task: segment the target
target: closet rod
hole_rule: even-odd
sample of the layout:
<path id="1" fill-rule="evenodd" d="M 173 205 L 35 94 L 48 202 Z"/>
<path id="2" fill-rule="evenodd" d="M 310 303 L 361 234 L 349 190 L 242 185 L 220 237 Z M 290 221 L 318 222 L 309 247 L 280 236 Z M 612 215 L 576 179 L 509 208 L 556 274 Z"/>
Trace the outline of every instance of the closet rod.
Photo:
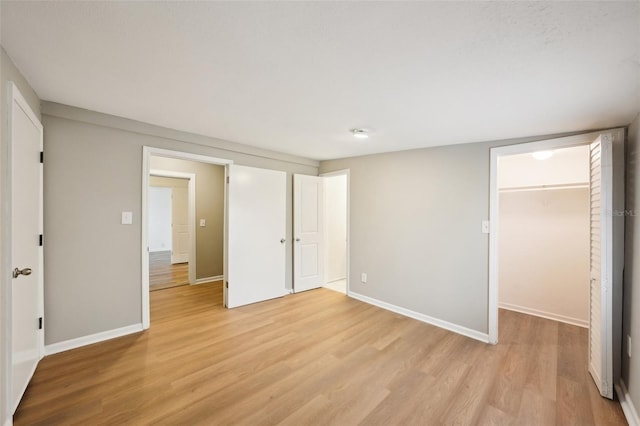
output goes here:
<path id="1" fill-rule="evenodd" d="M 529 191 L 552 190 L 556 190 L 589 188 L 589 183 L 577 183 L 573 184 L 569 184 L 547 185 L 525 186 L 521 187 L 517 187 L 499 188 L 499 192 L 518 192 Z"/>

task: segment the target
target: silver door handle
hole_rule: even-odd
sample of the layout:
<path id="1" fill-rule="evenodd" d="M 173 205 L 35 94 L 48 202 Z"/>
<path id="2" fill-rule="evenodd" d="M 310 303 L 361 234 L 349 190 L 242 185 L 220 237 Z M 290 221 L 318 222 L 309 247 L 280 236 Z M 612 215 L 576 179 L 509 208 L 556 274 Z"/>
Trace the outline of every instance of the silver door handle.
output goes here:
<path id="1" fill-rule="evenodd" d="M 13 271 L 13 278 L 17 278 L 21 275 L 27 276 L 32 274 L 32 269 L 30 268 L 18 269 L 20 268 L 15 268 Z"/>
<path id="2" fill-rule="evenodd" d="M 300 238 L 296 238 L 295 240 L 296 242 L 300 242 L 302 240 Z"/>
<path id="3" fill-rule="evenodd" d="M 286 242 L 286 239 L 283 238 L 279 241 L 283 244 Z"/>

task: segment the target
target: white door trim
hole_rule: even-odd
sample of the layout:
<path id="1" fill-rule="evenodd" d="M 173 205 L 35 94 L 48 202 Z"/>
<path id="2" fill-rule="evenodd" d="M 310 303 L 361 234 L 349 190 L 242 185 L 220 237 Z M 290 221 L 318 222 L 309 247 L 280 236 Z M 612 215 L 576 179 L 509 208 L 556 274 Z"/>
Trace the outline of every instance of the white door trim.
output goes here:
<path id="1" fill-rule="evenodd" d="M 332 177 L 346 175 L 346 198 L 347 196 L 346 205 L 346 216 L 347 214 L 346 223 L 346 295 L 350 297 L 350 216 L 350 169 L 344 169 L 320 174 L 321 177 Z M 329 256 L 325 256 L 325 271 L 328 271 L 326 262 Z M 325 231 L 325 239 L 328 233 Z M 324 247 L 328 247 L 327 242 Z M 326 208 L 326 201 L 325 203 L 324 202 Z M 326 190 L 325 195 L 326 197 Z"/>
<path id="2" fill-rule="evenodd" d="M 14 82 L 10 80 L 7 84 L 7 107 L 6 146 L 6 151 L 0 154 L 4 157 L 6 166 L 2 176 L 2 196 L 0 200 L 3 220 L 1 236 L 3 236 L 0 249 L 0 253 L 5 253 L 2 257 L 0 270 L 4 271 L 0 276 L 0 290 L 2 330 L 0 330 L 0 336 L 4 337 L 1 344 L 1 349 L 4 356 L 4 362 L 0 368 L 0 372 L 6 378 L 1 383 L 2 411 L 7 417 L 1 420 L 3 424 L 11 424 L 14 407 L 12 403 L 12 329 L 13 325 L 12 300 L 12 281 L 9 273 L 13 269 L 12 248 L 12 164 L 13 103 L 17 103 L 30 120 L 39 131 L 40 150 L 43 151 L 43 126 Z M 39 309 L 44 319 L 44 304 L 42 291 L 44 279 L 43 260 L 43 246 L 38 249 L 38 260 L 39 276 L 38 280 L 39 294 Z M 44 330 L 39 336 L 38 348 L 40 358 L 44 357 Z M 39 233 L 43 234 L 43 203 L 40 203 L 39 220 Z M 43 174 L 41 170 L 40 181 L 40 196 L 42 201 L 43 193 Z"/>
<path id="3" fill-rule="evenodd" d="M 228 165 L 233 164 L 232 160 L 224 159 L 202 155 L 178 151 L 169 150 L 147 146 L 143 146 L 142 175 L 142 200 L 141 223 L 141 246 L 142 274 L 141 278 L 142 322 L 143 329 L 148 329 L 150 325 L 149 284 L 148 234 L 148 216 L 147 218 L 149 176 L 152 171 L 150 168 L 150 158 L 154 156 L 195 161 L 210 164 L 225 166 L 225 180 L 228 173 Z M 227 186 L 225 184 L 224 228 L 223 259 L 223 273 L 224 279 L 226 282 L 227 266 L 227 229 L 228 221 L 227 212 L 228 208 L 227 201 Z M 189 193 L 190 203 L 195 203 L 195 175 L 194 179 L 190 179 Z M 195 252 L 195 232 L 193 233 L 191 243 L 194 254 Z M 191 257 L 191 248 L 190 250 L 190 256 L 195 265 L 195 255 Z M 191 267 L 189 270 L 189 279 L 191 283 Z M 195 266 L 193 271 L 194 284 L 195 282 Z M 191 182 L 193 182 L 193 197 L 192 195 Z M 195 207 L 193 209 L 195 218 Z M 195 228 L 195 219 L 193 222 Z"/>
<path id="4" fill-rule="evenodd" d="M 497 177 L 498 159 L 502 156 L 528 153 L 543 150 L 555 149 L 590 144 L 601 134 L 605 132 L 612 133 L 615 138 L 624 138 L 624 129 L 618 128 L 609 130 L 533 142 L 492 148 L 490 152 L 490 214 L 489 219 L 490 223 L 489 246 L 489 280 L 488 315 L 488 327 L 489 343 L 498 344 L 498 227 L 499 219 L 498 184 Z"/>
<path id="5" fill-rule="evenodd" d="M 196 284 L 196 174 L 192 173 L 187 173 L 167 170 L 151 169 L 149 173 L 151 176 L 188 179 L 188 224 L 190 244 L 189 249 L 188 278 L 190 284 Z"/>

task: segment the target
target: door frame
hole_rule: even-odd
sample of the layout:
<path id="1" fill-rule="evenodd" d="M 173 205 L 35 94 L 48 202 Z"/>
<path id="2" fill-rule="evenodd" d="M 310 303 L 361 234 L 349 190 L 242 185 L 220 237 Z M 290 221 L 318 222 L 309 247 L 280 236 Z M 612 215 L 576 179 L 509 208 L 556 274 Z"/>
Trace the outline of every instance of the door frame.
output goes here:
<path id="1" fill-rule="evenodd" d="M 193 161 L 210 164 L 225 166 L 225 182 L 228 176 L 228 167 L 234 161 L 226 159 L 180 151 L 169 150 L 165 149 L 147 146 L 143 146 L 142 171 L 142 198 L 141 221 L 141 263 L 142 267 L 141 286 L 142 324 L 143 329 L 148 329 L 150 325 L 149 275 L 148 242 L 148 196 L 149 178 L 151 171 L 150 164 L 150 160 L 153 156 Z M 224 281 L 227 282 L 228 214 L 227 187 L 225 184 L 224 195 L 224 214 L 223 247 L 223 271 Z M 194 181 L 194 195 L 193 199 L 195 203 L 195 178 Z M 195 244 L 195 238 L 192 238 L 192 244 Z"/>
<path id="2" fill-rule="evenodd" d="M 0 154 L 3 164 L 6 164 L 2 176 L 1 198 L 2 222 L 1 234 L 3 238 L 0 246 L 0 252 L 6 254 L 2 256 L 0 268 L 3 272 L 0 276 L 0 291 L 2 328 L 0 334 L 3 338 L 0 349 L 3 355 L 4 361 L 0 367 L 0 371 L 5 378 L 2 385 L 2 412 L 7 418 L 0 419 L 2 423 L 11 423 L 14 408 L 12 402 L 13 385 L 12 368 L 13 348 L 12 344 L 13 338 L 12 280 L 10 274 L 13 267 L 12 244 L 12 225 L 13 221 L 12 212 L 12 176 L 13 166 L 12 162 L 13 142 L 13 109 L 14 103 L 18 104 L 27 116 L 39 130 L 39 137 L 40 151 L 43 152 L 43 126 L 14 82 L 10 80 L 7 84 L 7 104 L 6 149 Z M 44 274 L 44 254 L 43 245 L 38 248 L 38 266 L 39 270 L 38 285 L 39 309 L 44 319 L 44 296 L 43 292 Z M 40 179 L 39 233 L 43 234 L 43 190 L 44 172 L 41 168 Z M 38 338 L 38 350 L 40 359 L 44 356 L 44 327 Z"/>
<path id="3" fill-rule="evenodd" d="M 624 141 L 624 128 L 616 128 L 601 131 L 545 140 L 512 145 L 490 148 L 490 203 L 489 220 L 490 224 L 489 243 L 489 271 L 488 306 L 488 341 L 492 344 L 498 344 L 498 245 L 499 213 L 498 166 L 499 157 L 510 155 L 530 153 L 536 151 L 557 149 L 590 144 L 603 133 L 611 133 L 615 141 Z M 616 233 L 614 229 L 614 237 Z"/>
<path id="4" fill-rule="evenodd" d="M 149 173 L 150 176 L 184 179 L 188 179 L 188 221 L 189 237 L 190 239 L 189 246 L 188 279 L 190 284 L 196 284 L 196 197 L 196 174 L 166 170 L 155 169 L 151 169 Z M 173 237 L 172 239 L 172 252 L 173 250 Z"/>
<path id="5" fill-rule="evenodd" d="M 346 176 L 346 249 L 346 295 L 350 297 L 350 217 L 351 219 L 350 210 L 350 169 L 342 169 L 336 171 L 328 172 L 320 174 L 319 176 L 324 177 Z M 325 255 L 325 271 L 327 271 L 328 256 Z M 325 230 L 325 239 L 328 239 L 328 234 Z M 325 252 L 328 245 L 325 240 Z M 326 209 L 326 200 L 323 207 Z M 325 199 L 327 194 L 325 190 Z M 326 219 L 325 221 L 325 228 L 326 226 Z"/>

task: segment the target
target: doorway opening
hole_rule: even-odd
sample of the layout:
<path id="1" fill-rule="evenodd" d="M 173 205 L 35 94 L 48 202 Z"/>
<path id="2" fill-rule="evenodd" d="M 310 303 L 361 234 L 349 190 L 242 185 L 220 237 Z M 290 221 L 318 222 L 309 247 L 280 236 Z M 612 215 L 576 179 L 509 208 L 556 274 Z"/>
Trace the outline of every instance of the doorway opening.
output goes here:
<path id="1" fill-rule="evenodd" d="M 501 199 L 506 201 L 515 192 L 500 191 L 499 166 L 507 163 L 510 155 L 539 153 L 586 145 L 589 150 L 588 162 L 589 180 L 589 270 L 588 281 L 580 284 L 589 288 L 588 323 L 588 340 L 585 345 L 588 351 L 588 368 L 601 395 L 609 398 L 613 398 L 613 380 L 618 376 L 619 363 L 613 361 L 620 358 L 621 340 L 622 276 L 624 241 L 624 129 L 613 129 L 607 131 L 501 147 L 491 149 L 490 180 L 489 288 L 488 307 L 488 339 L 490 343 L 498 343 L 499 282 L 508 271 L 501 263 L 500 250 L 508 250 L 501 241 L 500 232 L 510 224 L 501 222 Z M 568 201 L 558 197 L 552 201 L 551 191 L 558 189 L 551 186 L 536 195 L 546 197 L 547 204 L 555 203 L 559 206 Z M 567 241 L 556 243 L 566 247 Z"/>
<path id="2" fill-rule="evenodd" d="M 148 225 L 149 247 L 149 286 L 151 291 L 196 283 L 196 268 L 197 250 L 195 226 L 196 198 L 196 173 L 187 173 L 170 170 L 152 169 L 150 173 L 148 193 Z M 184 163 L 186 167 L 192 166 L 196 169 L 195 164 Z M 152 164 L 158 161 L 156 157 L 151 157 Z"/>
<path id="3" fill-rule="evenodd" d="M 143 328 L 148 328 L 150 324 L 149 291 L 190 284 L 200 284 L 223 280 L 226 272 L 226 184 L 227 168 L 231 161 L 217 158 L 155 148 L 143 147 L 142 267 L 142 296 Z M 172 226 L 166 227 L 170 220 Z"/>
<path id="4" fill-rule="evenodd" d="M 590 171 L 589 166 L 590 151 L 587 145 L 530 153 L 501 156 L 498 168 L 499 211 L 499 308 L 554 320 L 587 328 L 589 323 L 590 225 L 589 190 Z"/>
<path id="5" fill-rule="evenodd" d="M 348 195 L 348 176 L 345 170 L 340 172 L 323 175 L 325 184 L 325 202 L 324 206 L 325 212 L 325 273 L 324 287 L 344 294 L 348 293 L 347 278 L 347 263 L 348 253 L 347 249 Z"/>
<path id="6" fill-rule="evenodd" d="M 315 176 L 295 174 L 293 182 L 294 195 L 293 200 L 294 260 L 294 269 L 293 292 L 297 293 L 324 287 L 349 295 L 349 169 Z"/>

